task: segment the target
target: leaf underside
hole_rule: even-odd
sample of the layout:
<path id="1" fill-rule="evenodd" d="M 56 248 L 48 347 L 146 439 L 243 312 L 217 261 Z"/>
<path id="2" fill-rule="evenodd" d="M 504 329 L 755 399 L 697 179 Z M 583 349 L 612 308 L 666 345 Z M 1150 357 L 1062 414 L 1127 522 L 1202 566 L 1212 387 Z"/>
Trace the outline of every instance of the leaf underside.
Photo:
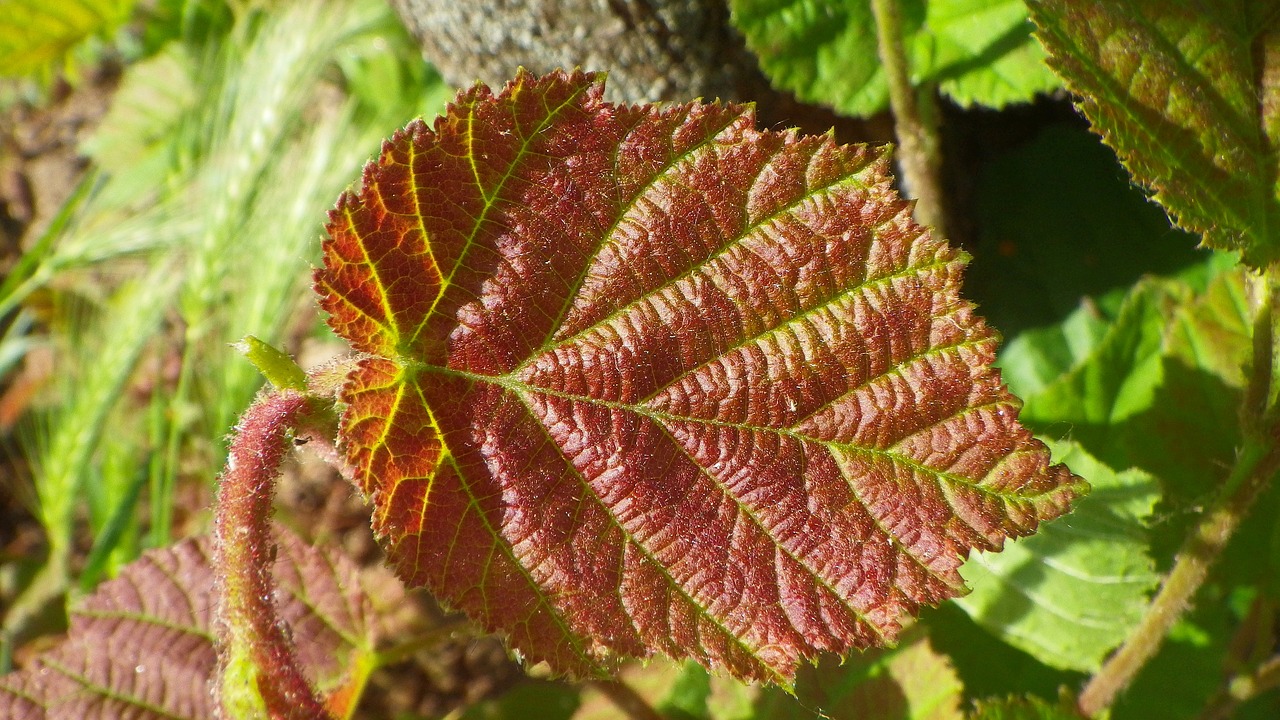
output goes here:
<path id="1" fill-rule="evenodd" d="M 1017 423 L 1018 405 L 990 367 L 997 338 L 957 295 L 964 258 L 910 219 L 910 206 L 891 190 L 886 151 L 755 129 L 750 107 L 726 105 L 616 106 L 601 101 L 602 83 L 591 74 L 521 75 L 497 95 L 482 85 L 462 93 L 432 130 L 418 120 L 388 140 L 357 191 L 344 194 L 332 213 L 316 288 L 333 328 L 364 355 L 347 380 L 340 436 L 360 486 L 374 505 L 373 525 L 401 576 L 454 604 L 491 630 L 503 630 L 526 657 L 578 675 L 606 674 L 620 657 L 664 654 L 787 685 L 802 657 L 890 643 L 916 609 L 965 592 L 957 569 L 971 548 L 993 549 L 1064 511 L 1086 485 L 1062 466 L 1048 466 L 1048 451 Z"/>
<path id="2" fill-rule="evenodd" d="M 101 585 L 72 611 L 67 640 L 22 671 L 0 677 L 0 717 L 16 720 L 79 720 L 83 718 L 134 718 L 140 720 L 202 720 L 217 715 L 216 696 L 210 691 L 217 662 L 213 636 L 214 580 L 208 538 L 198 538 L 147 553 L 123 569 L 120 576 Z M 292 534 L 281 531 L 274 571 L 281 617 L 293 630 L 301 663 L 322 692 L 345 698 L 344 690 L 353 680 L 346 675 L 374 652 L 373 610 L 359 583 L 358 569 L 349 559 L 310 547 Z"/>
<path id="3" fill-rule="evenodd" d="M 1280 13 L 1274 3 L 1257 0 L 1212 1 L 1194 0 L 1089 1 L 1035 0 L 1028 3 L 1038 36 L 1050 54 L 1050 64 L 1081 97 L 1080 107 L 1135 178 L 1148 188 L 1181 228 L 1201 234 L 1207 246 L 1241 252 L 1246 262 L 1258 268 L 1280 258 L 1280 244 L 1273 229 L 1280 225 L 1280 203 L 1275 145 L 1280 136 Z"/>

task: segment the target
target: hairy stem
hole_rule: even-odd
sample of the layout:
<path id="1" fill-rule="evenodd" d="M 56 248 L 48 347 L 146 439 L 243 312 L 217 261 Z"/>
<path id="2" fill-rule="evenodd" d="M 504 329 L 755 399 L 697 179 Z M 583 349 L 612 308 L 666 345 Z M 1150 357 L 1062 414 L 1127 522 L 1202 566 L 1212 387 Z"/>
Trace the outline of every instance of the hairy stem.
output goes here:
<path id="1" fill-rule="evenodd" d="M 295 720 L 327 720 L 331 717 L 303 674 L 284 623 L 278 616 L 272 573 L 275 548 L 269 528 L 276 477 L 290 447 L 291 430 L 306 423 L 314 411 L 309 396 L 294 390 L 279 390 L 259 397 L 242 417 L 230 445 L 227 463 L 220 482 L 215 513 L 214 568 L 219 575 L 218 600 L 221 697 L 226 717 L 243 718 L 262 716 Z"/>
<path id="2" fill-rule="evenodd" d="M 879 56 L 888 79 L 890 104 L 895 120 L 895 131 L 898 141 L 898 159 L 907 186 L 917 199 L 915 217 L 919 223 L 933 227 L 944 236 L 948 234 L 944 194 L 941 187 L 941 153 L 937 127 L 938 114 L 933 85 L 928 83 L 918 92 L 912 85 L 904 41 L 899 0 L 872 0 L 872 8 L 876 23 Z"/>
<path id="3" fill-rule="evenodd" d="M 1087 718 L 1105 711 L 1159 648 L 1170 629 L 1179 619 L 1206 578 L 1210 568 L 1221 553 L 1256 499 L 1280 466 L 1280 452 L 1275 441 L 1275 423 L 1276 384 L 1273 370 L 1278 367 L 1274 328 L 1277 293 L 1275 279 L 1269 274 L 1264 280 L 1253 328 L 1253 357 L 1241 415 L 1244 441 L 1229 475 L 1210 508 L 1185 539 L 1175 558 L 1173 567 L 1139 624 L 1119 649 L 1087 683 L 1077 700 L 1077 710 Z"/>

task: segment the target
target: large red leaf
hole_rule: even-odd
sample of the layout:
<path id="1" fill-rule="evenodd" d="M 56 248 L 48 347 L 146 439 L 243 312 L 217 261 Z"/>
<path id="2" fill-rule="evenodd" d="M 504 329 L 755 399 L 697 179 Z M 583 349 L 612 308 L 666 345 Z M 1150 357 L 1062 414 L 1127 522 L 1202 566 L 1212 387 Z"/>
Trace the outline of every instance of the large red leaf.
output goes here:
<path id="1" fill-rule="evenodd" d="M 992 549 L 1062 513 L 1084 486 L 1017 423 L 1018 405 L 990 366 L 997 338 L 957 295 L 964 257 L 911 221 L 910 206 L 891 190 L 885 151 L 754 129 L 751 108 L 731 105 L 616 106 L 601 101 L 602 84 L 589 74 L 521 75 L 497 96 L 482 85 L 463 93 L 433 128 L 416 121 L 387 141 L 356 192 L 345 194 L 332 214 L 316 286 L 333 328 L 365 356 L 347 380 L 341 437 L 360 484 L 375 506 L 374 525 L 404 579 L 430 588 L 489 628 L 505 631 L 523 654 L 576 674 L 604 672 L 619 655 L 685 655 L 745 678 L 788 683 L 800 658 L 891 642 L 917 608 L 965 592 L 957 569 L 971 548 Z"/>

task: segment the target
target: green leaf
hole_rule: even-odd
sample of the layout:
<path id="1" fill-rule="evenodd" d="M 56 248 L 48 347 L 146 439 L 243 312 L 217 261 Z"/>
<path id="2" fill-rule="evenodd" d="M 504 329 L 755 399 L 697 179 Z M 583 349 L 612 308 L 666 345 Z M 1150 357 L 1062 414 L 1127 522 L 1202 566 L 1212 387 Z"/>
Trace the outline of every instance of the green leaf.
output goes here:
<path id="1" fill-rule="evenodd" d="M 1080 501 L 1069 519 L 1043 527 L 1035 536 L 1012 543 L 1000 554 L 975 553 L 961 570 L 974 592 L 954 601 L 989 631 L 1052 667 L 1094 672 L 1108 653 L 1121 643 L 1141 618 L 1159 579 L 1147 550 L 1146 524 L 1160 495 L 1154 478 L 1141 470 L 1113 471 L 1072 443 L 1051 444 L 1054 454 L 1091 479 L 1092 493 Z"/>
<path id="2" fill-rule="evenodd" d="M 536 680 L 528 680 L 519 684 L 498 698 L 488 699 L 469 705 L 461 716 L 461 720 L 522 720 L 526 718 L 536 718 L 540 720 L 568 720 L 574 717 L 580 703 L 578 689 L 561 683 Z"/>
<path id="3" fill-rule="evenodd" d="M 418 121 L 388 140 L 357 191 L 343 195 L 332 215 L 316 287 L 334 330 L 362 352 L 343 392 L 342 443 L 362 489 L 374 504 L 374 526 L 401 576 L 463 609 L 485 628 L 505 631 L 525 656 L 580 675 L 608 673 L 620 655 L 689 657 L 737 676 L 788 685 L 802 659 L 891 642 L 914 611 L 964 591 L 956 569 L 971 548 L 995 549 L 1065 511 L 1086 485 L 1062 466 L 1049 467 L 1047 450 L 1017 423 L 1017 405 L 991 368 L 996 337 L 957 294 L 963 257 L 910 220 L 910 206 L 892 191 L 883 151 L 756 129 L 748 107 L 715 105 L 615 106 L 602 101 L 603 86 L 590 75 L 557 73 L 538 79 L 523 73 L 497 96 L 482 85 L 463 93 L 431 130 Z"/>
<path id="4" fill-rule="evenodd" d="M 1251 328 L 1242 272 L 1237 269 L 1214 276 L 1203 293 L 1194 293 L 1187 283 L 1175 281 L 1144 281 L 1126 298 L 1116 319 L 1092 351 L 1066 373 L 1024 397 L 1023 421 L 1040 431 L 1056 436 L 1069 436 L 1110 467 L 1143 469 L 1160 479 L 1165 499 L 1178 508 L 1197 501 L 1219 483 L 1239 444 L 1238 412 L 1244 380 L 1242 370 L 1251 350 Z M 1029 349 L 1036 340 L 1054 337 L 1048 330 L 1012 344 L 1005 361 L 1017 367 L 1011 375 L 1025 392 L 1056 369 L 1041 359 L 1052 350 L 1052 342 Z"/>
<path id="5" fill-rule="evenodd" d="M 1029 3 L 1038 36 L 1050 53 L 1052 66 L 1081 98 L 1081 108 L 1136 179 L 1149 189 L 1181 227 L 1202 235 L 1207 246 L 1242 252 L 1245 262 L 1260 267 L 1280 258 L 1280 238 L 1274 230 L 1280 222 L 1275 144 L 1280 138 L 1280 34 L 1276 33 L 1274 4 L 1263 0 L 1216 2 L 1152 0 L 1034 0 Z"/>
<path id="6" fill-rule="evenodd" d="M 1022 416 L 1025 422 L 1038 428 L 1055 427 L 1068 428 L 1073 437 L 1093 440 L 1096 435 L 1105 434 L 1114 426 L 1150 407 L 1162 377 L 1160 361 L 1166 313 L 1176 300 L 1170 295 L 1172 284 L 1145 281 L 1127 298 L 1110 330 L 1086 360 L 1036 394 L 1026 398 Z"/>
<path id="7" fill-rule="evenodd" d="M 1239 269 L 1216 276 L 1204 292 L 1177 307 L 1168 320 L 1164 335 L 1161 369 L 1162 380 L 1152 407 L 1121 426 L 1128 461 L 1153 473 L 1163 481 L 1167 501 L 1182 504 L 1198 502 L 1221 483 L 1240 445 L 1239 412 L 1245 381 L 1243 373 L 1252 351 L 1252 322 L 1246 294 L 1244 272 Z M 1150 442 L 1156 436 L 1161 442 Z"/>
<path id="8" fill-rule="evenodd" d="M 978 235 L 972 268 L 966 277 L 966 291 L 983 310 L 989 322 L 1011 338 L 1026 328 L 1056 324 L 1078 307 L 1085 296 L 1105 318 L 1113 319 L 1123 297 L 1142 276 L 1180 274 L 1204 260 L 1206 253 L 1196 250 L 1197 237 L 1171 229 L 1167 216 L 1132 185 L 1110 151 L 1093 134 L 1074 124 L 1053 124 L 984 165 L 975 188 Z"/>
<path id="9" fill-rule="evenodd" d="M 1005 344 L 1000 353 L 998 363 L 1002 371 L 1002 376 L 1014 394 L 1024 398 L 1036 395 L 1078 365 L 1084 362 L 1105 338 L 1111 324 L 1093 302 L 1083 302 L 1079 308 L 1060 323 L 1024 331 Z"/>
<path id="10" fill-rule="evenodd" d="M 67 641 L 36 658 L 28 669 L 0 677 L 0 716 L 52 720 L 91 717 L 128 717 L 143 720 L 203 719 L 215 716 L 216 696 L 209 691 L 217 663 L 213 639 L 213 573 L 209 563 L 209 539 L 200 538 L 146 553 L 73 607 Z M 343 555 L 321 552 L 282 530 L 274 570 L 281 617 L 293 628 L 299 659 L 335 711 L 345 713 L 345 703 L 355 699 L 373 665 L 374 643 L 371 604 L 361 588 L 357 567 Z"/>
<path id="11" fill-rule="evenodd" d="M 968 717 L 972 720 L 1079 720 L 1079 713 L 1070 705 L 1054 704 L 1035 696 L 982 699 L 976 702 L 974 710 Z"/>
<path id="12" fill-rule="evenodd" d="M 71 49 L 90 37 L 109 35 L 130 17 L 135 0 L 61 0 L 55 3 L 44 0 L 0 0 L 0 75 L 14 77 L 48 72 L 63 60 Z"/>
<path id="13" fill-rule="evenodd" d="M 802 706 L 820 709 L 821 716 L 833 720 L 958 720 L 964 716 L 961 710 L 964 689 L 949 659 L 935 650 L 926 636 L 918 636 L 912 640 L 873 659 L 863 658 L 844 664 L 827 662 L 805 672 L 797 686 L 797 693 Z"/>
<path id="14" fill-rule="evenodd" d="M 887 81 L 880 65 L 873 17 L 868 0 L 732 0 L 732 18 L 773 83 L 807 101 L 826 104 L 848 115 L 869 116 L 888 107 Z M 994 107 L 1030 100 L 1034 94 L 1057 88 L 1057 81 L 1045 65 L 1039 45 L 1033 39 L 1022 0 L 907 0 L 902 7 L 914 83 L 938 82 L 943 92 L 961 105 L 979 104 Z"/>

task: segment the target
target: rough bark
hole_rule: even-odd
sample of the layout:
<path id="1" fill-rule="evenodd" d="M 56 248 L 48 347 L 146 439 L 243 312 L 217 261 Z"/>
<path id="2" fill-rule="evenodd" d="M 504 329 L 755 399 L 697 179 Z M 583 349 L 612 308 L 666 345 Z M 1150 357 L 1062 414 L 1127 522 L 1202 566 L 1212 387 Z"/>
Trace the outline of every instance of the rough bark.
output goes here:
<path id="1" fill-rule="evenodd" d="M 606 96 L 610 101 L 639 102 L 696 98 L 734 100 L 759 99 L 768 87 L 739 34 L 729 25 L 729 12 L 725 0 L 391 0 L 395 8 L 423 48 L 424 54 L 441 72 L 448 83 L 461 87 L 479 80 L 498 88 L 522 66 L 539 74 L 561 67 L 609 71 Z"/>

